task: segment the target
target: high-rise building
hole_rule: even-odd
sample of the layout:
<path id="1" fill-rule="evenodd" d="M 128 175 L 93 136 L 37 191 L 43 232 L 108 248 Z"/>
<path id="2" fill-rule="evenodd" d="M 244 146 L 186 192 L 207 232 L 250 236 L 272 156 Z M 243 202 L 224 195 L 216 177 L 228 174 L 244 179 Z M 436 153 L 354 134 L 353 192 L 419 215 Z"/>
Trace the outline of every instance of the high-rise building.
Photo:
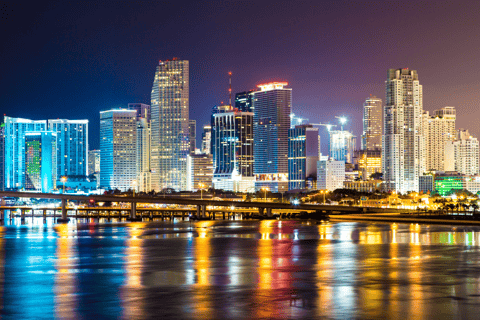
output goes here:
<path id="1" fill-rule="evenodd" d="M 235 98 L 235 108 L 243 112 L 253 112 L 253 90 L 249 90 L 251 91 L 239 92 L 241 93 L 236 93 Z"/>
<path id="2" fill-rule="evenodd" d="M 88 175 L 98 173 L 100 172 L 100 150 L 90 150 L 88 153 Z"/>
<path id="3" fill-rule="evenodd" d="M 375 173 L 381 173 L 382 167 L 381 153 L 381 149 L 374 149 L 372 150 L 363 150 L 355 151 L 355 158 L 354 163 L 357 167 L 362 179 L 366 180 L 370 179 L 371 175 Z"/>
<path id="4" fill-rule="evenodd" d="M 151 183 L 151 171 L 150 167 L 151 147 L 151 125 L 150 121 L 151 117 L 151 109 L 149 105 L 138 103 L 131 103 L 127 106 L 129 110 L 136 110 L 136 178 L 134 182 L 135 190 L 139 192 L 148 192 L 152 190 Z"/>
<path id="5" fill-rule="evenodd" d="M 201 153 L 206 154 L 211 154 L 211 145 L 212 129 L 211 125 L 204 125 L 203 127 L 202 140 Z"/>
<path id="6" fill-rule="evenodd" d="M 384 178 L 386 190 L 394 190 L 398 192 L 405 193 L 409 191 L 419 191 L 419 176 L 425 172 L 424 149 L 424 142 L 422 134 L 423 95 L 422 86 L 419 82 L 416 70 L 402 69 L 389 69 L 386 82 L 386 101 L 384 109 L 384 134 L 382 138 L 382 170 Z"/>
<path id="7" fill-rule="evenodd" d="M 447 141 L 445 147 L 445 171 L 455 171 L 464 175 L 475 175 L 479 174 L 479 141 L 474 137 L 469 134 L 468 130 L 459 129 L 456 141 Z"/>
<path id="8" fill-rule="evenodd" d="M 189 142 L 189 61 L 175 59 L 171 61 L 160 61 L 156 69 L 151 96 L 151 154 L 152 188 L 157 191 L 161 190 L 166 187 L 178 190 L 185 190 L 187 181 L 186 172 L 186 160 L 190 149 Z"/>
<path id="9" fill-rule="evenodd" d="M 445 148 L 446 142 L 455 140 L 456 136 L 455 124 L 456 116 L 456 112 L 454 107 L 446 107 L 435 111 L 434 116 L 430 116 L 429 112 L 425 111 L 423 115 L 423 132 L 425 144 L 425 156 L 424 158 L 426 162 L 425 169 L 431 171 L 445 171 Z"/>
<path id="10" fill-rule="evenodd" d="M 135 110 L 119 109 L 113 109 L 100 112 L 100 146 L 101 150 L 100 173 L 100 187 L 107 189 L 117 189 L 124 191 L 135 188 L 137 168 L 136 167 L 136 137 L 137 127 Z"/>
<path id="11" fill-rule="evenodd" d="M 337 189 L 342 189 L 345 179 L 345 162 L 331 159 L 327 160 L 321 160 L 317 162 L 317 189 L 324 190 L 333 191 Z"/>
<path id="12" fill-rule="evenodd" d="M 3 122 L 0 126 L 0 191 L 4 191 L 5 189 L 5 125 Z"/>
<path id="13" fill-rule="evenodd" d="M 271 82 L 273 83 L 262 84 L 258 86 L 259 90 L 253 93 L 254 123 L 254 172 L 256 176 L 255 188 L 258 190 L 266 188 L 272 192 L 284 192 L 288 190 L 288 131 L 290 127 L 290 119 L 292 100 L 292 89 L 284 87 L 289 84 L 285 82 Z"/>
<path id="14" fill-rule="evenodd" d="M 24 188 L 28 190 L 46 193 L 52 192 L 56 186 L 56 179 L 57 171 L 56 167 L 57 163 L 56 159 L 57 155 L 56 140 L 57 142 L 56 132 L 42 131 L 44 132 L 25 132 L 25 156 L 24 169 L 25 177 Z"/>
<path id="15" fill-rule="evenodd" d="M 46 131 L 47 125 L 47 120 L 42 120 L 38 121 L 19 118 L 13 118 L 5 116 L 4 120 L 5 126 L 5 188 L 19 190 L 25 188 L 25 134 L 28 132 L 33 132 Z"/>
<path id="16" fill-rule="evenodd" d="M 329 153 L 330 157 L 334 159 L 339 161 L 343 161 L 347 163 L 353 163 L 354 153 L 356 146 L 356 137 L 351 132 L 339 130 L 332 130 L 328 132 L 330 137 L 329 149 Z"/>
<path id="17" fill-rule="evenodd" d="M 189 119 L 189 136 L 190 150 L 190 154 L 195 154 L 196 144 L 196 120 Z"/>
<path id="18" fill-rule="evenodd" d="M 318 128 L 315 128 L 311 125 L 299 125 L 294 128 L 289 130 L 288 151 L 288 172 L 289 182 L 288 186 L 289 190 L 302 189 L 307 189 L 307 179 L 311 179 L 312 181 L 316 181 L 317 175 L 317 163 L 319 160 L 319 139 Z"/>
<path id="19" fill-rule="evenodd" d="M 63 176 L 83 176 L 87 175 L 88 147 L 88 120 L 76 120 L 57 119 L 53 120 L 48 120 L 48 131 L 56 132 L 57 140 L 56 146 L 57 150 L 56 163 L 57 177 L 59 178 Z"/>
<path id="20" fill-rule="evenodd" d="M 253 113 L 240 111 L 229 106 L 221 106 L 217 108 L 218 113 L 213 114 L 213 125 L 212 136 L 214 172 L 213 180 L 213 184 L 216 189 L 220 189 L 228 191 L 245 192 L 253 191 L 255 186 L 255 179 L 253 169 Z"/>
<path id="21" fill-rule="evenodd" d="M 187 191 L 196 191 L 200 189 L 208 189 L 213 186 L 212 182 L 213 176 L 213 156 L 210 154 L 200 154 L 196 155 L 187 155 Z"/>
<path id="22" fill-rule="evenodd" d="M 383 108 L 382 104 L 382 100 L 375 96 L 371 96 L 367 98 L 363 105 L 363 131 L 361 145 L 362 150 L 380 150 L 382 146 L 382 112 Z"/>

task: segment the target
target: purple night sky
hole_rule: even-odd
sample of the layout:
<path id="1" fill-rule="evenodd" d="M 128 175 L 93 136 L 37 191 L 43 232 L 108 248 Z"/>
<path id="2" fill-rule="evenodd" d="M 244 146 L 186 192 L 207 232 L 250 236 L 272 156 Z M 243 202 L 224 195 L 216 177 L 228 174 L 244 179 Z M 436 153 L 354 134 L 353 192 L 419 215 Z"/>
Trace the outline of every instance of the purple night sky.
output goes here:
<path id="1" fill-rule="evenodd" d="M 298 115 L 309 118 L 311 122 L 335 122 L 335 116 L 345 115 L 350 119 L 346 129 L 352 129 L 357 136 L 361 135 L 361 117 L 363 100 L 371 94 L 385 98 L 384 83 L 388 68 L 408 68 L 417 70 L 424 92 L 424 109 L 431 111 L 446 106 L 455 106 L 457 110 L 457 128 L 468 128 L 475 136 L 480 137 L 480 127 L 476 124 L 480 116 L 480 89 L 478 53 L 480 46 L 480 24 L 477 20 L 480 2 L 432 1 L 353 2 L 349 1 L 178 1 L 172 2 L 150 1 L 67 1 L 53 1 L 48 4 L 13 1 L 0 3 L 1 46 L 0 81 L 2 95 L 1 112 L 9 116 L 37 119 L 57 118 L 90 119 L 90 148 L 99 147 L 99 111 L 133 102 L 150 103 L 150 93 L 157 61 L 175 57 L 190 60 L 190 119 L 197 119 L 197 135 L 201 134 L 201 126 L 209 122 L 211 107 L 228 99 L 228 71 L 233 71 L 233 93 L 248 90 L 265 81 L 286 80 L 293 89 L 293 111 Z M 325 147 L 325 129 L 321 128 L 323 143 Z"/>

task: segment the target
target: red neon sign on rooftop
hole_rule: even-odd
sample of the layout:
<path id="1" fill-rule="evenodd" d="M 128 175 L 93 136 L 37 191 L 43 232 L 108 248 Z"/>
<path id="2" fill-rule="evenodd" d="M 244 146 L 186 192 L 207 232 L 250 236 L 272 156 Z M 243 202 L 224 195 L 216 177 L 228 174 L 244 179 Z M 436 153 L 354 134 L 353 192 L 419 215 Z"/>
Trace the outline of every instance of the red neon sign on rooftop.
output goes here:
<path id="1" fill-rule="evenodd" d="M 286 82 L 269 82 L 271 83 L 260 84 L 256 86 L 261 89 L 263 91 L 277 89 L 283 89 L 285 85 L 286 86 L 289 84 Z"/>

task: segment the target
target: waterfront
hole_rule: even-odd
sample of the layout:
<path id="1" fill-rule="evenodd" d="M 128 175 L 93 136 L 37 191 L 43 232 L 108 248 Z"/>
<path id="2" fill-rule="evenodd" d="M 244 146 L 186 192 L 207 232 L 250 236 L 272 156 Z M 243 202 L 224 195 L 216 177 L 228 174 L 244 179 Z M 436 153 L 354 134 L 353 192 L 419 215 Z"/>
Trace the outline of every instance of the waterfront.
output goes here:
<path id="1" fill-rule="evenodd" d="M 327 318 L 406 318 L 476 318 L 480 308 L 480 227 L 350 222 L 332 222 L 317 224 L 295 221 L 202 221 L 198 222 L 102 223 L 87 221 L 72 222 L 67 225 L 55 225 L 50 217 L 44 225 L 42 218 L 27 219 L 25 225 L 19 227 L 20 219 L 13 220 L 13 225 L 0 226 L 0 294 L 2 305 L 1 319 L 69 319 L 116 318 L 133 319 L 168 318 L 180 319 Z"/>

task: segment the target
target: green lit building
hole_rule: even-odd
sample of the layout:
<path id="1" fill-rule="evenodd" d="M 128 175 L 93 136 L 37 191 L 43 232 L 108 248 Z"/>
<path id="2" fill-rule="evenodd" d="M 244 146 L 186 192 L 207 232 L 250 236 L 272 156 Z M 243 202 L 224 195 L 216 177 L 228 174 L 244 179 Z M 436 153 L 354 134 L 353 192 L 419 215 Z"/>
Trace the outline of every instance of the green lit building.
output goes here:
<path id="1" fill-rule="evenodd" d="M 25 133 L 25 160 L 24 164 L 25 180 L 23 185 L 26 190 L 36 191 L 46 193 L 50 193 L 55 189 L 56 175 L 56 142 L 57 136 L 55 132 L 43 131 L 45 132 L 29 132 Z"/>
<path id="2" fill-rule="evenodd" d="M 436 192 L 441 196 L 447 196 L 454 192 L 459 191 L 466 189 L 465 184 L 465 177 L 460 174 L 457 173 L 453 174 L 448 174 L 436 175 L 434 179 L 434 187 Z"/>

